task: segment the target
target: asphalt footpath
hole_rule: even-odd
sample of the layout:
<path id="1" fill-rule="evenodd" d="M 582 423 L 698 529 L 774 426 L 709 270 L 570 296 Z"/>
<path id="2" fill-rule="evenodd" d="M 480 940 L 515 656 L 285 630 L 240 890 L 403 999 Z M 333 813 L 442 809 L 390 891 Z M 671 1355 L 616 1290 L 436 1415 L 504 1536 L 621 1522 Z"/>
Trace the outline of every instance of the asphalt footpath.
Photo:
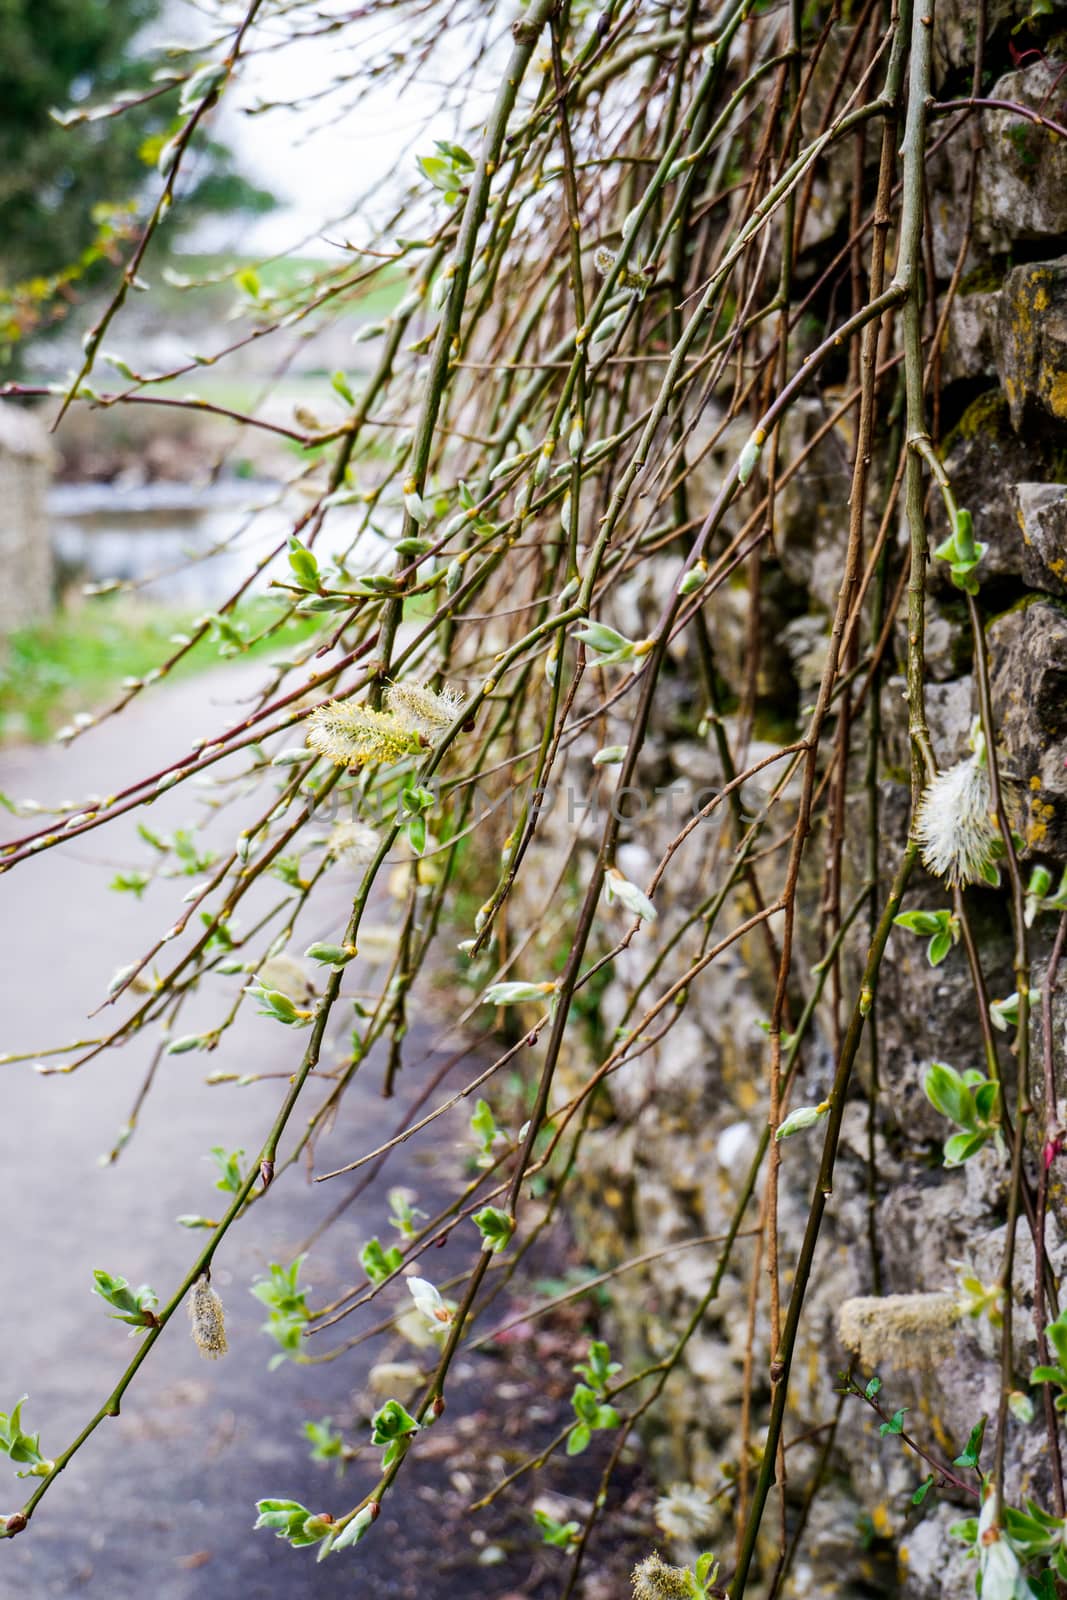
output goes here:
<path id="1" fill-rule="evenodd" d="M 249 1287 L 271 1260 L 286 1261 L 346 1192 L 343 1180 L 314 1186 L 294 1167 L 228 1236 L 216 1259 L 213 1282 L 225 1305 L 230 1354 L 207 1362 L 194 1346 L 184 1312 L 173 1320 L 128 1390 L 118 1418 L 105 1420 L 50 1489 L 25 1532 L 0 1543 L 0 1595 L 25 1600 L 143 1600 L 303 1600 L 382 1595 L 437 1600 L 499 1592 L 489 1577 L 442 1572 L 436 1555 L 446 1538 L 438 1487 L 448 1463 L 429 1460 L 387 1504 L 370 1538 L 323 1563 L 252 1527 L 259 1497 L 293 1498 L 317 1511 L 344 1512 L 371 1482 L 378 1453 L 365 1450 L 343 1480 L 310 1458 L 303 1422 L 328 1416 L 363 1444 L 368 1370 L 383 1358 L 411 1360 L 410 1347 L 370 1339 L 328 1363 L 267 1370 L 273 1343 L 259 1330 L 265 1314 Z M 115 1164 L 104 1165 L 152 1058 L 152 1040 L 138 1039 L 66 1076 L 41 1076 L 28 1064 L 0 1064 L 0 1221 L 4 1264 L 0 1311 L 0 1411 L 28 1394 L 22 1419 L 48 1456 L 59 1454 L 99 1407 L 134 1352 L 134 1342 L 91 1290 L 94 1267 L 153 1286 L 163 1301 L 185 1274 L 204 1236 L 177 1225 L 179 1214 L 218 1215 L 226 1200 L 216 1189 L 211 1147 L 256 1152 L 272 1121 L 305 1037 L 245 1008 L 217 1051 L 164 1057 L 133 1137 Z M 90 1020 L 111 976 L 174 920 L 190 878 L 152 884 L 142 898 L 107 891 L 117 872 L 150 862 L 152 852 L 135 834 L 139 817 L 163 833 L 201 816 L 195 796 L 182 787 L 162 795 L 151 808 L 40 855 L 0 878 L 0 1052 L 33 1051 L 95 1034 L 115 1011 Z M 252 681 L 241 667 L 158 689 L 70 746 L 0 751 L 0 791 L 49 804 L 112 791 L 237 719 Z M 361 1196 L 316 1246 L 304 1272 L 315 1305 L 361 1279 L 357 1253 L 372 1234 L 387 1235 L 385 1190 L 395 1184 L 416 1192 L 427 1212 L 451 1192 L 464 1121 L 453 1120 L 433 1140 L 411 1141 L 394 1153 L 381 1181 Z M 381 1100 L 381 1059 L 368 1060 L 316 1155 L 320 1172 L 351 1158 L 388 1134 L 446 1058 L 423 1001 L 412 1029 L 396 1097 Z M 239 979 L 208 978 L 179 1029 L 184 1033 L 219 1020 Z M 298 932 L 298 945 L 337 936 L 345 917 L 344 885 L 337 883 Z M 237 798 L 210 819 L 204 836 L 222 848 L 232 843 L 248 801 Z M 429 1261 L 427 1275 L 439 1276 L 478 1247 L 474 1230 Z M 0 1514 L 17 1510 L 27 1491 L 0 1457 Z M 204 1086 L 210 1070 L 280 1074 L 246 1088 Z M 380 1318 L 383 1300 L 335 1330 L 340 1342 Z M 353 1017 L 346 1007 L 323 1058 L 340 1052 Z M 389 1311 L 408 1299 L 398 1286 L 383 1298 Z M 385 901 L 373 909 L 379 921 L 400 914 Z M 27 825 L 2 814 L 5 837 Z M 467 1365 L 460 1376 L 477 1386 L 478 1372 Z"/>

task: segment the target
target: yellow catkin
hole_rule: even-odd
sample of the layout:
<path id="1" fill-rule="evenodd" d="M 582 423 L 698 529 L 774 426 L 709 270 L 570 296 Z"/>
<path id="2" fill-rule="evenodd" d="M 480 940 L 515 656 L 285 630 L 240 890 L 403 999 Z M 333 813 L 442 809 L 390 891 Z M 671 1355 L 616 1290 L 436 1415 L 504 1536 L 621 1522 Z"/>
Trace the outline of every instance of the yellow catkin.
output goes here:
<path id="1" fill-rule="evenodd" d="M 204 1358 L 214 1360 L 227 1353 L 228 1348 L 226 1336 L 222 1301 L 211 1287 L 206 1275 L 202 1275 L 193 1286 L 189 1299 L 189 1311 L 193 1339 Z"/>
<path id="2" fill-rule="evenodd" d="M 407 728 L 432 737 L 445 731 L 455 720 L 463 705 L 463 696 L 448 685 L 437 691 L 426 684 L 409 682 L 390 684 L 386 696 L 389 712 Z"/>
<path id="3" fill-rule="evenodd" d="M 354 870 L 366 865 L 374 859 L 380 844 L 379 835 L 373 828 L 359 821 L 339 821 L 333 828 L 326 842 L 326 854 L 344 866 Z"/>
<path id="4" fill-rule="evenodd" d="M 394 763 L 421 748 L 418 735 L 392 715 L 355 703 L 333 701 L 318 707 L 307 721 L 306 742 L 310 747 L 340 766 L 355 766 Z"/>
<path id="5" fill-rule="evenodd" d="M 669 1565 L 657 1554 L 653 1553 L 634 1568 L 632 1576 L 633 1600 L 690 1600 L 692 1593 L 686 1569 Z"/>

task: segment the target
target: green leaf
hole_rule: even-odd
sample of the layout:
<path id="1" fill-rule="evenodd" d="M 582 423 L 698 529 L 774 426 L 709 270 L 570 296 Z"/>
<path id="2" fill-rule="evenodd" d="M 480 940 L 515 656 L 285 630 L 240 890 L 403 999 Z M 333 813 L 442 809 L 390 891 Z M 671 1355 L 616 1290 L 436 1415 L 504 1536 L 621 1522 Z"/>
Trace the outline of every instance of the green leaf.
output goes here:
<path id="1" fill-rule="evenodd" d="M 1047 1339 L 1054 1349 L 1062 1367 L 1067 1368 L 1067 1306 L 1054 1321 L 1048 1324 L 1045 1331 Z"/>
<path id="2" fill-rule="evenodd" d="M 598 1406 L 598 1400 L 593 1390 L 587 1386 L 579 1384 L 575 1388 L 572 1395 L 572 1405 L 578 1419 L 595 1427 Z"/>
<path id="3" fill-rule="evenodd" d="M 137 899 L 141 899 L 146 889 L 152 881 L 150 875 L 142 871 L 132 870 L 117 873 L 110 883 L 109 888 L 116 892 L 126 892 L 134 894 Z"/>
<path id="4" fill-rule="evenodd" d="M 1032 1384 L 1042 1382 L 1050 1382 L 1067 1389 L 1067 1371 L 1058 1367 L 1046 1365 L 1037 1365 L 1032 1370 L 1030 1380 Z"/>
<path id="5" fill-rule="evenodd" d="M 470 1125 L 471 1130 L 479 1144 L 483 1158 L 491 1159 L 491 1151 L 498 1132 L 494 1116 L 490 1106 L 484 1099 L 479 1099 L 476 1103 L 475 1111 L 471 1118 Z"/>
<path id="6" fill-rule="evenodd" d="M 332 1419 L 328 1417 L 319 1422 L 309 1420 L 304 1423 L 303 1431 L 305 1437 L 312 1446 L 310 1453 L 310 1459 L 317 1462 L 326 1462 L 342 1458 L 344 1447 L 343 1434 L 332 1427 Z"/>
<path id="7" fill-rule="evenodd" d="M 473 1219 L 482 1236 L 482 1249 L 496 1254 L 505 1249 L 512 1235 L 515 1225 L 514 1218 L 502 1210 L 492 1206 L 487 1206 L 473 1215 Z"/>
<path id="8" fill-rule="evenodd" d="M 133 1291 L 126 1280 L 119 1276 L 113 1276 L 101 1269 L 95 1269 L 93 1276 L 94 1280 L 93 1291 L 114 1308 L 113 1319 L 122 1321 L 132 1326 L 143 1329 L 154 1326 L 157 1320 L 153 1309 L 158 1303 L 158 1298 L 150 1287 L 144 1285 Z"/>
<path id="9" fill-rule="evenodd" d="M 298 585 L 303 589 L 313 591 L 320 587 L 320 577 L 317 560 L 313 553 L 306 548 L 295 535 L 290 535 L 288 541 L 288 560 Z"/>
<path id="10" fill-rule="evenodd" d="M 261 282 L 258 275 L 252 267 L 244 267 L 235 274 L 234 281 L 239 288 L 252 299 L 258 299 L 261 292 Z"/>
<path id="11" fill-rule="evenodd" d="M 419 1424 L 399 1401 L 390 1399 L 375 1413 L 371 1420 L 372 1431 L 371 1444 L 388 1446 L 405 1439 L 419 1431 Z"/>
<path id="12" fill-rule="evenodd" d="M 427 838 L 427 825 L 425 817 L 421 814 L 410 817 L 406 830 L 409 843 L 415 854 L 421 856 L 425 849 Z"/>
<path id="13" fill-rule="evenodd" d="M 569 1432 L 566 1442 L 566 1455 L 571 1456 L 581 1454 L 588 1446 L 591 1440 L 591 1431 L 589 1425 L 582 1423 L 578 1423 Z"/>
<path id="14" fill-rule="evenodd" d="M 357 951 L 354 946 L 343 946 L 329 943 L 315 942 L 306 949 L 304 953 L 306 958 L 336 967 L 342 967 L 355 957 Z"/>
<path id="15" fill-rule="evenodd" d="M 954 1459 L 954 1464 L 961 1467 L 978 1469 L 979 1461 L 987 1419 L 984 1415 L 970 1432 L 967 1443 L 960 1455 Z"/>
<path id="16" fill-rule="evenodd" d="M 829 1100 L 817 1106 L 804 1106 L 794 1109 L 777 1128 L 775 1138 L 779 1141 L 790 1137 L 814 1125 L 825 1115 L 829 1108 Z"/>
<path id="17" fill-rule="evenodd" d="M 697 1582 L 702 1588 L 715 1581 L 717 1576 L 719 1563 L 714 1554 L 710 1552 L 705 1552 L 698 1557 L 695 1568 L 695 1574 Z"/>
<path id="18" fill-rule="evenodd" d="M 583 1377 L 588 1385 L 598 1393 L 603 1393 L 607 1384 L 613 1376 L 622 1370 L 621 1363 L 611 1361 L 609 1345 L 605 1342 L 593 1340 L 590 1347 L 587 1363 L 576 1365 L 573 1369 L 579 1376 Z"/>
<path id="19" fill-rule="evenodd" d="M 951 931 L 940 931 L 931 938 L 927 948 L 927 959 L 931 967 L 936 967 L 947 957 L 953 946 Z"/>
<path id="20" fill-rule="evenodd" d="M 908 1408 L 902 1408 L 895 1412 L 891 1419 L 880 1424 L 879 1430 L 880 1436 L 897 1435 L 903 1433 L 903 1420 Z"/>
<path id="21" fill-rule="evenodd" d="M 918 1505 L 922 1504 L 926 1497 L 935 1480 L 931 1473 L 916 1490 L 911 1497 L 911 1504 Z"/>
<path id="22" fill-rule="evenodd" d="M 869 1380 L 864 1391 L 865 1398 L 871 1400 L 875 1398 L 881 1390 L 882 1386 L 882 1381 L 879 1377 L 875 1376 Z"/>
<path id="23" fill-rule="evenodd" d="M 569 1548 L 575 1543 L 580 1534 L 580 1525 L 575 1521 L 569 1521 L 564 1524 L 557 1522 L 547 1512 L 535 1510 L 532 1515 L 542 1531 L 543 1543 L 560 1548 Z"/>
<path id="24" fill-rule="evenodd" d="M 995 1126 L 999 1118 L 1000 1086 L 995 1080 L 987 1080 L 973 1088 L 973 1097 L 977 1118 L 981 1124 Z"/>
<path id="25" fill-rule="evenodd" d="M 339 370 L 332 373 L 331 384 L 333 389 L 348 406 L 355 406 L 355 397 L 350 387 L 343 371 Z"/>
<path id="26" fill-rule="evenodd" d="M 245 1180 L 241 1171 L 240 1160 L 246 1153 L 242 1148 L 228 1154 L 224 1147 L 213 1147 L 210 1152 L 220 1174 L 215 1186 L 218 1190 L 235 1194 L 239 1192 Z"/>
<path id="27" fill-rule="evenodd" d="M 961 1076 L 952 1068 L 945 1063 L 935 1062 L 928 1068 L 923 1080 L 924 1093 L 933 1106 L 952 1121 L 964 1128 L 973 1129 L 976 1125 L 974 1103 Z"/>
<path id="28" fill-rule="evenodd" d="M 894 925 L 900 926 L 917 935 L 931 936 L 945 931 L 946 921 L 952 914 L 948 912 L 933 912 L 925 910 L 914 910 L 898 914 L 893 920 Z"/>
<path id="29" fill-rule="evenodd" d="M 945 1143 L 943 1151 L 945 1167 L 952 1168 L 961 1165 L 980 1150 L 988 1141 L 990 1136 L 987 1132 L 982 1131 L 975 1133 L 964 1133 L 952 1136 Z"/>
<path id="30" fill-rule="evenodd" d="M 0 1411 L 0 1451 L 8 1455 L 13 1463 L 46 1468 L 45 1472 L 28 1474 L 20 1473 L 20 1477 L 46 1474 L 53 1464 L 46 1462 L 39 1449 L 39 1434 L 29 1435 L 23 1432 L 21 1421 L 21 1409 L 27 1398 L 23 1396 L 8 1416 Z"/>
<path id="31" fill-rule="evenodd" d="M 379 1283 L 391 1276 L 403 1263 L 403 1253 L 398 1247 L 392 1246 L 388 1250 L 384 1249 L 377 1237 L 373 1237 L 364 1247 L 360 1254 L 360 1262 L 367 1277 L 373 1283 Z"/>

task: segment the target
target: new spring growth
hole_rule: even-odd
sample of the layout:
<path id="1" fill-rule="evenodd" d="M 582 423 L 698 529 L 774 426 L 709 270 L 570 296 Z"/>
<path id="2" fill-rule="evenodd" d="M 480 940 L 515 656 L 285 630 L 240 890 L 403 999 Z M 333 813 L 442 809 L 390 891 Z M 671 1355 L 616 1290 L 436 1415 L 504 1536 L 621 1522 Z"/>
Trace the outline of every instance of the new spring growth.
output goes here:
<path id="1" fill-rule="evenodd" d="M 554 981 L 540 983 L 515 981 L 498 983 L 488 987 L 483 996 L 483 1002 L 496 1006 L 526 1003 L 541 999 L 548 995 L 554 995 L 558 984 Z"/>
<path id="2" fill-rule="evenodd" d="M 616 280 L 618 287 L 635 293 L 637 297 L 643 299 L 653 279 L 650 273 L 623 267 L 620 271 Z M 618 261 L 616 253 L 604 247 L 599 247 L 595 253 L 594 262 L 597 272 L 602 276 L 607 276 Z"/>
<path id="3" fill-rule="evenodd" d="M 683 574 L 677 586 L 677 591 L 680 596 L 687 596 L 698 591 L 707 580 L 709 570 L 707 561 L 701 558 Z"/>
<path id="4" fill-rule="evenodd" d="M 702 1600 L 706 1597 L 720 1592 L 712 1587 L 718 1572 L 718 1564 L 711 1554 L 700 1556 L 695 1570 L 666 1564 L 657 1553 L 653 1553 L 634 1568 L 632 1575 L 633 1600 Z"/>
<path id="5" fill-rule="evenodd" d="M 765 432 L 761 429 L 756 429 L 751 435 L 742 449 L 738 462 L 737 469 L 738 484 L 744 488 L 750 480 L 760 458 L 765 440 Z"/>
<path id="6" fill-rule="evenodd" d="M 934 549 L 934 556 L 948 563 L 953 584 L 968 594 L 977 594 L 979 585 L 975 572 L 987 549 L 986 544 L 975 541 L 973 534 L 973 520 L 970 512 L 963 508 L 955 510 L 952 520 L 952 530 L 948 538 Z"/>
<path id="7" fill-rule="evenodd" d="M 984 738 L 978 730 L 972 733 L 973 755 L 937 775 L 926 788 L 916 814 L 915 835 L 921 847 L 923 864 L 930 873 L 954 887 L 982 881 L 996 883 L 998 876 L 994 860 L 1000 841 L 990 812 L 991 796 Z"/>
<path id="8" fill-rule="evenodd" d="M 647 653 L 652 641 L 632 641 L 607 625 L 594 621 L 589 621 L 575 630 L 572 636 L 576 642 L 583 645 L 597 657 L 595 664 L 599 666 L 627 663 Z"/>
<path id="9" fill-rule="evenodd" d="M 999 1083 L 973 1068 L 960 1073 L 946 1063 L 934 1062 L 928 1067 L 923 1079 L 923 1092 L 934 1107 L 956 1125 L 958 1131 L 945 1142 L 943 1150 L 945 1167 L 952 1168 L 961 1165 L 991 1141 L 1003 1152 L 1000 1124 L 1001 1112 Z"/>
<path id="10" fill-rule="evenodd" d="M 358 870 L 371 862 L 376 855 L 380 842 L 379 834 L 371 827 L 359 821 L 341 821 L 334 826 L 326 840 L 326 852 L 328 856 L 350 870 Z"/>
<path id="11" fill-rule="evenodd" d="M 925 955 L 931 967 L 935 967 L 945 959 L 960 936 L 960 923 L 954 913 L 947 909 L 938 911 L 914 910 L 898 914 L 893 920 L 895 926 L 899 926 L 915 934 L 929 938 Z"/>
<path id="12" fill-rule="evenodd" d="M 408 681 L 390 684 L 386 693 L 386 700 L 389 711 L 405 728 L 433 739 L 446 731 L 455 721 L 464 703 L 464 695 L 447 684 L 437 691 L 427 684 Z"/>
<path id="13" fill-rule="evenodd" d="M 29 1435 L 23 1431 L 21 1421 L 21 1409 L 27 1397 L 23 1396 L 8 1415 L 0 1412 L 0 1453 L 6 1454 L 13 1463 L 24 1466 L 26 1470 L 16 1472 L 18 1477 L 47 1477 L 54 1469 L 55 1463 L 42 1455 L 39 1446 L 39 1433 Z M 20 1527 L 11 1528 L 12 1519 L 7 1519 L 7 1533 L 21 1532 Z"/>
<path id="14" fill-rule="evenodd" d="M 1051 894 L 1052 878 L 1047 868 L 1039 864 L 1033 867 L 1026 889 L 1024 912 L 1025 926 L 1031 927 L 1039 914 L 1046 912 L 1061 912 L 1067 909 L 1067 869 L 1065 869 L 1055 894 Z"/>
<path id="15" fill-rule="evenodd" d="M 617 902 L 637 917 L 653 922 L 657 919 L 658 914 L 651 900 L 634 884 L 627 880 L 616 867 L 607 868 L 605 876 L 605 887 L 606 897 L 609 904 Z"/>
<path id="16" fill-rule="evenodd" d="M 223 1302 L 210 1285 L 207 1275 L 202 1273 L 190 1291 L 188 1306 L 193 1341 L 204 1358 L 214 1360 L 227 1353 L 228 1347 L 225 1330 Z"/>
<path id="17" fill-rule="evenodd" d="M 427 1280 L 413 1276 L 405 1280 L 416 1308 L 436 1329 L 450 1325 L 454 1319 L 454 1313 L 434 1285 Z"/>
<path id="18" fill-rule="evenodd" d="M 827 1099 L 814 1106 L 804 1106 L 794 1109 L 777 1128 L 775 1135 L 777 1142 L 788 1138 L 815 1125 L 830 1109 L 831 1102 Z"/>
<path id="19" fill-rule="evenodd" d="M 413 476 L 409 476 L 404 482 L 402 494 L 404 506 L 407 513 L 417 525 L 422 526 L 428 520 L 429 512 L 419 492 L 417 481 Z"/>

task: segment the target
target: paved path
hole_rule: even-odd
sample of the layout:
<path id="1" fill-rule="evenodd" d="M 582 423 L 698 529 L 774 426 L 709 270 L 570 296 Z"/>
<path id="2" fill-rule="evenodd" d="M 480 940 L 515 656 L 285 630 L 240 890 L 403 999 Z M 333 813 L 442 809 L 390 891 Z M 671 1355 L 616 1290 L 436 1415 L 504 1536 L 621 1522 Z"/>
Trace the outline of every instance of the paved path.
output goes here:
<path id="1" fill-rule="evenodd" d="M 168 1328 L 127 1395 L 120 1419 L 105 1422 L 48 1494 L 27 1531 L 0 1546 L 0 1593 L 30 1600 L 74 1598 L 256 1600 L 417 1595 L 426 1600 L 504 1591 L 440 1572 L 432 1554 L 440 1532 L 432 1469 L 418 1469 L 424 1486 L 389 1505 L 370 1540 L 324 1564 L 251 1527 L 257 1497 L 283 1495 L 335 1513 L 354 1503 L 366 1478 L 361 1462 L 339 1488 L 328 1469 L 310 1463 L 300 1427 L 307 1416 L 354 1423 L 367 1370 L 383 1349 L 377 1340 L 324 1367 L 266 1370 L 272 1346 L 258 1330 L 264 1312 L 247 1287 L 270 1259 L 288 1260 L 303 1236 L 340 1197 L 336 1184 L 310 1187 L 294 1171 L 225 1241 L 213 1278 L 225 1300 L 232 1353 L 214 1364 L 200 1359 L 181 1316 Z M 258 1149 L 285 1086 L 277 1080 L 244 1089 L 203 1087 L 206 1070 L 290 1070 L 304 1038 L 250 1012 L 215 1054 L 166 1057 L 135 1137 L 114 1168 L 97 1164 L 126 1117 L 150 1055 L 149 1040 L 105 1056 L 72 1077 L 41 1078 L 25 1065 L 0 1066 L 0 1186 L 5 1292 L 0 1300 L 0 1410 L 29 1393 L 24 1420 L 56 1454 L 99 1405 L 132 1353 L 124 1329 L 89 1290 L 94 1266 L 152 1284 L 165 1299 L 203 1238 L 174 1224 L 178 1213 L 218 1214 L 209 1147 Z M 114 969 L 132 959 L 173 916 L 185 881 L 153 885 L 142 901 L 105 891 L 116 867 L 144 858 L 133 818 L 28 862 L 0 879 L 0 1051 L 37 1048 L 78 1036 Z M 0 789 L 50 802 L 116 788 L 118 778 L 154 769 L 192 738 L 234 719 L 216 697 L 247 680 L 238 671 L 171 685 L 71 747 L 0 752 Z M 372 1058 L 320 1153 L 333 1166 L 391 1126 L 433 1065 L 404 1074 L 399 1098 L 384 1106 Z M 384 1225 L 384 1197 L 372 1189 L 317 1248 L 307 1273 L 319 1298 L 358 1278 L 358 1247 Z M 415 1143 L 396 1153 L 386 1177 L 433 1199 L 446 1182 Z M 174 827 L 197 814 L 191 795 L 167 793 L 147 814 L 154 829 Z M 0 1513 L 16 1509 L 24 1493 L 0 1458 Z M 195 1017 L 218 1016 L 227 980 L 213 978 Z M 414 1063 L 429 1041 L 425 1027 L 410 1037 Z M 298 946 L 334 931 L 316 924 Z M 232 814 L 222 826 L 222 843 L 237 830 Z"/>

